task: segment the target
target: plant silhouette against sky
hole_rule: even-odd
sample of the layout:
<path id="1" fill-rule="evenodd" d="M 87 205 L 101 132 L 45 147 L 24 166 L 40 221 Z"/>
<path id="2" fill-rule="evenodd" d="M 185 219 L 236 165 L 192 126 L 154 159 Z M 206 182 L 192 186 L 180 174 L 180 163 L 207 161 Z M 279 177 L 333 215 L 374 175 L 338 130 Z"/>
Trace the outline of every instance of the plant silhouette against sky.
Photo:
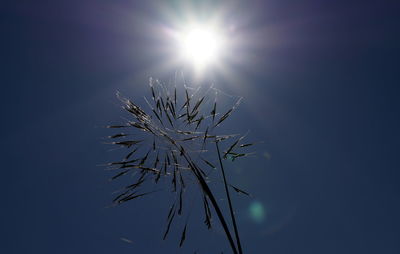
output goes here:
<path id="1" fill-rule="evenodd" d="M 240 103 L 242 98 L 234 98 L 234 103 L 223 112 L 219 112 L 220 105 L 216 102 L 220 91 L 214 87 L 199 86 L 195 88 L 188 87 L 185 83 L 179 88 L 176 81 L 174 85 L 167 86 L 156 80 L 150 78 L 149 85 L 152 99 L 145 99 L 149 113 L 130 100 L 123 97 L 117 92 L 118 97 L 123 104 L 123 108 L 129 113 L 130 117 L 126 122 L 120 125 L 111 125 L 107 127 L 118 130 L 118 132 L 109 137 L 114 145 L 125 147 L 127 151 L 126 156 L 120 161 L 109 163 L 109 169 L 115 172 L 111 179 L 115 180 L 124 176 L 130 176 L 133 181 L 122 189 L 112 202 L 116 205 L 153 193 L 150 186 L 159 185 L 161 178 L 169 186 L 166 190 L 174 192 L 175 198 L 167 213 L 167 223 L 164 234 L 163 239 L 167 237 L 174 220 L 185 212 L 185 196 L 190 195 L 192 191 L 200 190 L 204 211 L 204 222 L 208 228 L 212 228 L 212 219 L 215 214 L 222 226 L 233 253 L 242 253 L 241 243 L 229 192 L 229 187 L 238 193 L 249 194 L 227 182 L 223 164 L 224 159 L 234 160 L 249 155 L 244 149 L 254 144 L 241 142 L 244 137 L 236 134 L 218 134 L 218 127 L 226 121 Z M 210 187 L 209 182 L 214 171 L 221 171 L 222 181 L 228 202 L 230 222 L 227 221 L 227 216 L 223 214 L 219 203 Z M 181 235 L 179 246 L 183 246 L 187 233 L 187 221 Z M 221 152 L 220 143 L 225 143 L 226 149 Z M 232 223 L 233 231 L 229 227 L 228 223 Z"/>

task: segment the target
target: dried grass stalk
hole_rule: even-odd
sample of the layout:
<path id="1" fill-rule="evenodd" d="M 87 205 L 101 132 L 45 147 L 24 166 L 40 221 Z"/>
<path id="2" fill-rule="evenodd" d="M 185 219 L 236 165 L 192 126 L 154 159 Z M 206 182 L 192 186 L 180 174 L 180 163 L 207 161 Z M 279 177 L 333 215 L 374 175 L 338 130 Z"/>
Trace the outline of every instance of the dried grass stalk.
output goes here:
<path id="1" fill-rule="evenodd" d="M 237 137 L 221 155 L 220 148 L 220 142 L 228 142 L 239 135 L 223 135 L 217 134 L 217 128 L 227 120 L 241 102 L 241 98 L 235 98 L 233 105 L 221 114 L 217 112 L 217 108 L 224 108 L 217 105 L 217 96 L 220 91 L 213 87 L 203 87 L 193 88 L 183 85 L 183 91 L 177 90 L 177 83 L 172 87 L 168 87 L 157 80 L 150 78 L 149 86 L 151 93 L 151 99 L 144 98 L 149 108 L 149 113 L 130 100 L 123 97 L 117 92 L 117 96 L 123 104 L 123 109 L 127 111 L 131 118 L 123 124 L 107 126 L 115 130 L 124 129 L 122 131 L 109 136 L 113 145 L 127 148 L 127 153 L 123 160 L 109 163 L 108 168 L 116 172 L 110 179 L 114 180 L 134 172 L 134 182 L 126 186 L 113 200 L 114 205 L 118 205 L 149 194 L 154 191 L 140 191 L 146 187 L 146 183 L 158 184 L 161 178 L 169 179 L 169 188 L 176 196 L 174 203 L 170 207 L 167 218 L 167 224 L 163 238 L 166 239 L 176 214 L 181 215 L 184 211 L 184 203 L 187 184 L 194 182 L 198 184 L 203 200 L 205 218 L 204 222 L 208 228 L 212 227 L 212 207 L 223 228 L 233 253 L 242 253 L 239 235 L 228 187 L 232 187 L 236 192 L 249 195 L 247 192 L 233 186 L 227 182 L 222 160 L 229 159 L 234 160 L 249 155 L 242 150 L 254 144 L 250 143 L 241 143 L 244 136 Z M 230 212 L 230 216 L 235 233 L 233 237 L 225 218 L 208 183 L 208 175 L 217 169 L 215 162 L 219 162 Z M 182 247 L 187 235 L 187 223 L 186 221 L 179 244 Z M 215 97 L 213 101 L 210 97 L 213 93 Z M 212 148 L 214 143 L 216 150 Z M 131 134 L 127 130 L 132 130 Z M 182 102 L 178 99 L 183 98 Z"/>

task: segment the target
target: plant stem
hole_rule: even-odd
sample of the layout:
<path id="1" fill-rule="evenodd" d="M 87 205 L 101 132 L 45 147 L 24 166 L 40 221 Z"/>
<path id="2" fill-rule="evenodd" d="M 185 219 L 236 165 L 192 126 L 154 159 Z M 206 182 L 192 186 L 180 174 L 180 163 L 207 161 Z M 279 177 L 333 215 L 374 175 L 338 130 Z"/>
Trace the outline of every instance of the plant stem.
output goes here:
<path id="1" fill-rule="evenodd" d="M 182 154 L 186 161 L 188 162 L 200 184 L 203 191 L 208 197 L 211 202 L 224 230 L 229 242 L 234 254 L 242 254 L 242 251 L 236 225 L 228 190 L 227 185 L 225 180 L 225 176 L 219 151 L 218 143 L 216 142 L 219 158 L 224 178 L 225 188 L 228 198 L 232 221 L 234 226 L 236 239 L 238 244 L 238 250 L 233 240 L 228 226 L 226 222 L 222 212 L 212 192 L 207 183 L 201 174 L 200 170 L 190 157 L 189 155 L 183 147 L 178 145 L 174 140 L 167 135 L 160 135 L 165 137 L 168 141 L 180 151 L 182 151 Z"/>
<path id="2" fill-rule="evenodd" d="M 227 236 L 232 249 L 234 253 L 234 254 L 238 254 L 238 252 L 235 245 L 231 235 L 227 224 L 216 200 L 214 196 L 206 183 L 202 177 L 199 179 L 203 189 L 207 194 L 211 203 L 212 204 L 221 223 Z"/>
<path id="3" fill-rule="evenodd" d="M 225 189 L 229 206 L 232 222 L 234 229 L 236 239 L 237 243 L 237 247 L 239 252 L 239 254 L 243 254 L 238 231 L 232 204 L 228 188 L 226 180 L 226 178 L 222 161 L 219 148 L 218 142 L 216 139 L 216 146 L 218 154 L 219 161 L 222 173 Z"/>
<path id="4" fill-rule="evenodd" d="M 185 159 L 193 169 L 193 171 L 200 184 L 202 189 L 208 197 L 211 202 L 224 230 L 229 242 L 234 254 L 238 254 L 235 244 L 230 233 L 230 231 L 222 212 L 211 190 L 201 174 L 199 169 L 198 168 L 194 163 L 184 149 L 183 155 Z M 242 252 L 239 253 L 240 254 L 242 254 Z"/>

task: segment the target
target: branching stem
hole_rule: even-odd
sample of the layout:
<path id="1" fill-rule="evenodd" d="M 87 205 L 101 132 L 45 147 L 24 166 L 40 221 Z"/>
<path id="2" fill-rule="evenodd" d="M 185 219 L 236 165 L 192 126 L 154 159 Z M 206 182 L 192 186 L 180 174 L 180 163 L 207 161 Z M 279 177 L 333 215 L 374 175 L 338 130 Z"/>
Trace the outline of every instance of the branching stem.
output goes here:
<path id="1" fill-rule="evenodd" d="M 239 252 L 239 254 L 243 254 L 238 231 L 235 217 L 231 200 L 228 187 L 227 185 L 226 178 L 220 152 L 219 147 L 217 139 L 216 142 L 215 142 L 218 154 L 219 161 L 221 169 L 226 193 L 230 211 L 232 222 L 234 229 L 236 239 L 237 243 L 237 247 Z"/>
<path id="2" fill-rule="evenodd" d="M 183 151 L 183 155 L 185 159 L 190 165 L 193 169 L 193 171 L 200 184 L 203 191 L 205 192 L 214 208 L 224 230 L 229 242 L 234 254 L 243 254 L 240 252 L 238 253 L 238 251 L 233 240 L 228 226 L 226 222 L 222 212 L 211 190 L 197 167 L 193 162 L 184 149 Z"/>

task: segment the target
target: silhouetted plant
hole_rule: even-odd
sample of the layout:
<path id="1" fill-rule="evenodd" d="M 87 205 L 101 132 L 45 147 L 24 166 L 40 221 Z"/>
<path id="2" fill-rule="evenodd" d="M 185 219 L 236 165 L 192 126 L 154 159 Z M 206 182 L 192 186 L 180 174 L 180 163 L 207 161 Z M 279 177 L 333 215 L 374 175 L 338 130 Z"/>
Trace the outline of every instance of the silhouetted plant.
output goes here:
<path id="1" fill-rule="evenodd" d="M 242 253 L 241 245 L 228 187 L 233 188 L 236 192 L 248 195 L 245 191 L 231 185 L 227 182 L 223 165 L 223 159 L 233 160 L 250 155 L 242 150 L 252 145 L 251 143 L 242 143 L 244 136 L 216 134 L 216 130 L 233 112 L 240 103 L 242 98 L 236 98 L 233 106 L 222 113 L 217 113 L 217 95 L 220 91 L 213 87 L 205 87 L 191 88 L 183 84 L 183 90 L 177 89 L 177 84 L 168 87 L 157 80 L 150 78 L 151 101 L 144 98 L 149 107 L 150 114 L 128 99 L 124 98 L 118 93 L 116 94 L 123 104 L 123 108 L 132 116 L 124 124 L 107 126 L 108 128 L 126 130 L 131 128 L 136 138 L 131 138 L 131 134 L 126 131 L 121 131 L 109 137 L 113 140 L 112 144 L 128 148 L 128 152 L 123 160 L 109 163 L 110 169 L 117 172 L 111 179 L 116 179 L 131 173 L 135 181 L 124 187 L 112 202 L 117 205 L 153 192 L 140 191 L 149 185 L 158 184 L 161 178 L 167 178 L 172 191 L 176 197 L 167 214 L 167 223 L 163 239 L 167 237 L 176 214 L 183 215 L 184 196 L 188 194 L 187 189 L 190 183 L 196 182 L 201 195 L 204 208 L 204 222 L 208 228 L 212 227 L 213 209 L 223 228 L 233 253 Z M 232 233 L 209 184 L 209 177 L 212 172 L 217 170 L 219 164 L 227 198 L 234 235 Z M 182 246 L 186 238 L 187 226 L 187 221 L 183 229 L 179 245 Z M 220 148 L 220 142 L 228 142 L 226 150 L 221 153 Z M 215 94 L 214 100 L 210 100 L 211 94 Z"/>

